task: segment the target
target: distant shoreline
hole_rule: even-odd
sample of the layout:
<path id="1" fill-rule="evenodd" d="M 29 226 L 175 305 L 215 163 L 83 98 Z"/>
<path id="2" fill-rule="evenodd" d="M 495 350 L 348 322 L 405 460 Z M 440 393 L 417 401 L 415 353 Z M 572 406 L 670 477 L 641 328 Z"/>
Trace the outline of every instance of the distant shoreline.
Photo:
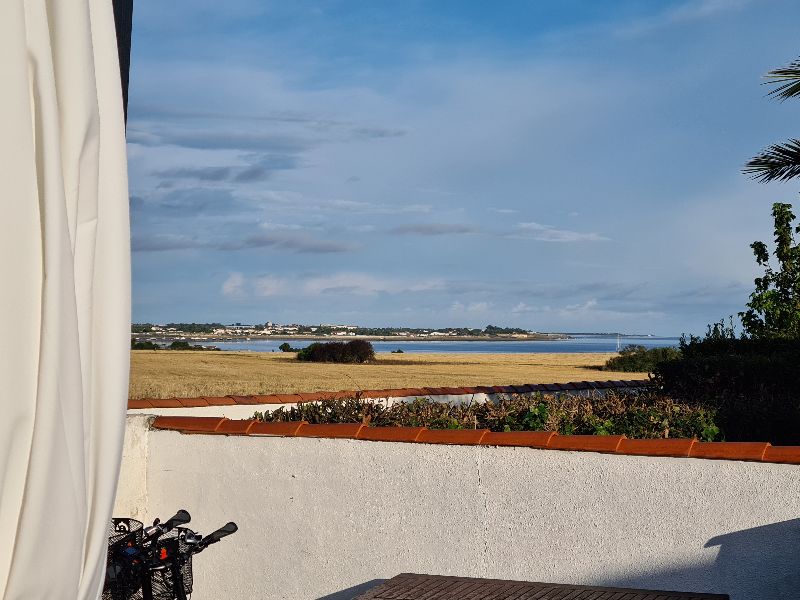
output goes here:
<path id="1" fill-rule="evenodd" d="M 168 335 L 157 333 L 131 333 L 132 338 L 139 340 L 157 340 L 166 342 L 176 340 L 215 342 L 227 342 L 267 340 L 290 341 L 296 340 L 329 341 L 345 341 L 355 339 L 361 339 L 373 341 L 411 341 L 415 342 L 434 341 L 488 342 L 531 341 L 555 341 L 573 339 L 567 334 L 530 334 L 523 337 L 517 337 L 512 335 L 502 336 L 382 336 L 356 335 L 312 335 L 308 334 L 284 335 L 217 336 L 210 334 Z"/>

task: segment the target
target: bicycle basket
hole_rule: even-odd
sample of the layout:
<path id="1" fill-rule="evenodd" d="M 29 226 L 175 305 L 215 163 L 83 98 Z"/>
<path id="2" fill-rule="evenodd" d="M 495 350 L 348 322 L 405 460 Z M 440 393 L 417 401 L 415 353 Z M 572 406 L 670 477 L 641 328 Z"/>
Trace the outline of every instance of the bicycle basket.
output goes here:
<path id="1" fill-rule="evenodd" d="M 142 541 L 143 525 L 140 521 L 128 518 L 115 518 L 110 521 L 109 527 L 106 575 L 102 596 L 102 600 L 138 600 L 142 599 L 141 590 L 141 573 L 142 563 L 140 557 L 140 545 Z"/>
<path id="2" fill-rule="evenodd" d="M 178 527 L 161 537 L 158 543 L 157 558 L 167 566 L 164 570 L 151 571 L 152 592 L 153 600 L 173 600 L 177 597 L 172 567 L 177 560 L 180 567 L 180 577 L 183 583 L 184 591 L 187 596 L 192 593 L 193 582 L 192 569 L 192 556 L 189 551 L 189 547 L 184 541 L 186 528 Z"/>

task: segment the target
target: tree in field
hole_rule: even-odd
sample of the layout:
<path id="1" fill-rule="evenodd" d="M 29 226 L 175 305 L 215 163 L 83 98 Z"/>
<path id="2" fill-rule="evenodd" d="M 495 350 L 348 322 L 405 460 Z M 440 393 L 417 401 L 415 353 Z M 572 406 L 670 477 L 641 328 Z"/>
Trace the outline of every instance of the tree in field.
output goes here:
<path id="1" fill-rule="evenodd" d="M 751 246 L 759 266 L 764 268 L 764 275 L 755 279 L 755 290 L 750 296 L 746 311 L 739 313 L 746 334 L 755 338 L 800 338 L 800 245 L 795 241 L 794 234 L 800 232 L 800 225 L 794 225 L 795 216 L 790 204 L 774 203 L 772 211 L 774 220 L 775 248 L 774 254 L 777 261 L 777 268 L 772 267 L 767 246 L 762 242 L 754 242 Z"/>
<path id="2" fill-rule="evenodd" d="M 750 296 L 746 311 L 739 313 L 746 335 L 756 338 L 800 338 L 800 245 L 795 241 L 794 234 L 800 232 L 800 226 L 794 224 L 795 217 L 790 204 L 774 203 L 772 209 L 774 224 L 775 246 L 774 255 L 778 262 L 774 269 L 770 261 L 770 254 L 766 244 L 758 241 L 751 244 L 758 265 L 764 269 L 764 275 L 755 279 L 755 290 Z M 785 143 L 772 145 L 750 160 L 744 167 L 744 172 L 760 182 L 783 181 L 800 177 L 800 139 L 791 139 Z M 777 85 L 769 94 L 783 100 L 800 96 L 800 60 L 796 60 L 785 67 L 771 71 L 766 75 L 770 82 Z"/>

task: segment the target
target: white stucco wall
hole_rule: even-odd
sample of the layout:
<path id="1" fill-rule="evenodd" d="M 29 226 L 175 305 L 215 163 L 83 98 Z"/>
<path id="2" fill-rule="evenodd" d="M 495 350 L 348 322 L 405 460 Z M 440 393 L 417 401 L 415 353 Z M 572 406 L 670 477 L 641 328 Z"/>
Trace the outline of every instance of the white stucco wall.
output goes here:
<path id="1" fill-rule="evenodd" d="M 356 595 L 352 588 L 406 571 L 423 573 L 729 593 L 734 600 L 774 600 L 800 597 L 800 520 L 800 466 L 725 461 L 624 456 L 518 448 L 451 446 L 323 439 L 189 435 L 160 431 L 134 433 L 144 422 L 129 419 L 129 438 L 137 442 L 127 445 L 116 514 L 132 514 L 146 501 L 148 516 L 170 516 L 178 507 L 190 510 L 195 527 L 206 533 L 227 521 L 237 521 L 241 531 L 196 558 L 194 600 L 228 598 L 343 599 Z M 138 443 L 145 456 L 137 458 L 134 448 Z"/>

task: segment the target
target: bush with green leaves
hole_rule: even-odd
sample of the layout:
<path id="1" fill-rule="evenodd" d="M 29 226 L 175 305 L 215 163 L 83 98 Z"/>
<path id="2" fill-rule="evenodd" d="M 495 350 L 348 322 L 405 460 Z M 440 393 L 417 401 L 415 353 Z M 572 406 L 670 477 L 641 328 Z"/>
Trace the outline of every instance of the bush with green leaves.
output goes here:
<path id="1" fill-rule="evenodd" d="M 297 359 L 301 361 L 316 362 L 351 363 L 365 363 L 373 361 L 375 357 L 374 349 L 371 343 L 365 340 L 358 339 L 347 342 L 336 342 L 314 343 L 300 350 L 297 355 Z"/>
<path id="2" fill-rule="evenodd" d="M 627 345 L 620 351 L 619 355 L 611 358 L 604 364 L 604 370 L 628 372 L 645 372 L 652 373 L 655 369 L 657 365 L 663 362 L 680 358 L 681 354 L 679 349 L 673 347 L 653 348 L 648 349 L 640 345 Z"/>
<path id="3" fill-rule="evenodd" d="M 653 378 L 664 392 L 682 402 L 713 407 L 717 413 L 717 421 L 729 441 L 768 441 L 774 444 L 800 444 L 800 340 L 737 338 L 731 328 L 719 323 L 711 327 L 704 338 L 692 337 L 681 341 L 682 358 L 657 365 Z"/>
<path id="4" fill-rule="evenodd" d="M 163 348 L 157 343 L 151 341 L 141 340 L 137 340 L 133 337 L 131 340 L 131 350 L 159 350 Z"/>
<path id="5" fill-rule="evenodd" d="M 763 339 L 800 339 L 800 244 L 794 238 L 794 233 L 800 233 L 800 225 L 795 224 L 791 204 L 775 203 L 772 210 L 774 225 L 775 246 L 774 253 L 776 264 L 771 264 L 769 249 L 764 242 L 757 241 L 751 244 L 757 263 L 764 271 L 763 275 L 755 279 L 755 288 L 747 304 L 747 310 L 739 313 L 744 329 L 744 333 L 749 337 Z"/>
<path id="6" fill-rule="evenodd" d="M 458 404 L 442 403 L 420 398 L 387 406 L 379 401 L 359 398 L 303 403 L 262 413 L 256 411 L 255 418 L 263 421 L 276 422 L 305 420 L 311 423 L 349 423 L 358 422 L 374 426 L 423 426 L 433 429 L 465 429 L 484 428 L 494 431 L 556 431 L 563 434 L 591 434 L 602 435 L 623 434 L 632 438 L 697 438 L 707 441 L 720 440 L 720 430 L 715 421 L 715 410 L 706 407 L 677 402 L 659 393 L 645 392 L 623 394 L 609 393 L 595 396 L 563 395 L 531 396 L 515 395 L 497 402 Z"/>

